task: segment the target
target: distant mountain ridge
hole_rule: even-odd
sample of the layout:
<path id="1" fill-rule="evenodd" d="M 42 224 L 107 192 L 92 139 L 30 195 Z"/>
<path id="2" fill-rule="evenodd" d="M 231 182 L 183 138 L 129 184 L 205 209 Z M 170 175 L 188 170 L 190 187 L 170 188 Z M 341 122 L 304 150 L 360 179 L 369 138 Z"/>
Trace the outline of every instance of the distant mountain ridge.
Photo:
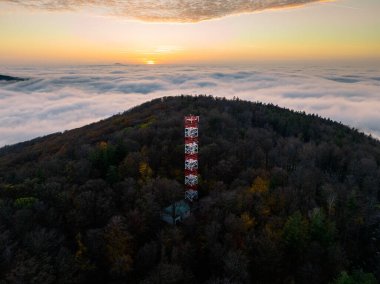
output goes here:
<path id="1" fill-rule="evenodd" d="M 23 78 L 10 76 L 6 75 L 1 75 L 0 73 L 0 81 L 5 81 L 9 82 L 18 81 L 24 81 L 29 79 Z"/>

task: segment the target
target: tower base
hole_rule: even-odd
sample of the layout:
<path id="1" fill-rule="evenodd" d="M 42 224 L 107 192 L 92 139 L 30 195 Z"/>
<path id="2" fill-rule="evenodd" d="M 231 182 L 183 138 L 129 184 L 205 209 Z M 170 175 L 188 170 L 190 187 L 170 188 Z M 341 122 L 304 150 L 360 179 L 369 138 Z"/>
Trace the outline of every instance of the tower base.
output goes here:
<path id="1" fill-rule="evenodd" d="M 193 201 L 198 199 L 198 191 L 194 190 L 190 190 L 192 189 L 185 191 L 185 200 L 187 200 L 191 202 L 193 202 Z"/>

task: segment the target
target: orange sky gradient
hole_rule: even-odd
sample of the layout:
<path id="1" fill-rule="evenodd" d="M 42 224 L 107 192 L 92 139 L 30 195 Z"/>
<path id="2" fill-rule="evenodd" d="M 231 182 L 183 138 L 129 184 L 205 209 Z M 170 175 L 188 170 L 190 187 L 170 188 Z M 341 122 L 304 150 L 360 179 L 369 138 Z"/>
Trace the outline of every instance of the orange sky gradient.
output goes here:
<path id="1" fill-rule="evenodd" d="M 50 11 L 27 8 L 0 0 L 0 64 L 10 65 L 29 64 L 105 64 L 110 63 L 141 64 L 154 63 L 158 64 L 247 63 L 258 61 L 285 60 L 347 60 L 380 59 L 380 2 L 376 0 L 343 0 L 341 1 L 314 3 L 295 8 L 268 10 L 260 12 L 236 15 L 194 23 L 148 23 L 103 13 L 97 9 L 84 8 L 73 11 Z"/>

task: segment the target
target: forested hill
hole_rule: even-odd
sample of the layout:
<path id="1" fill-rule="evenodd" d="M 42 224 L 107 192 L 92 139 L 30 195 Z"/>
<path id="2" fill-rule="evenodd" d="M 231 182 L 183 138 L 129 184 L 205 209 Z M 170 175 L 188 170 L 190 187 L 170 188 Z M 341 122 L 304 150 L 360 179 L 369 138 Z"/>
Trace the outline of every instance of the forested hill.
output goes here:
<path id="1" fill-rule="evenodd" d="M 77 129 L 51 135 L 0 149 L 0 283 L 325 283 L 376 283 L 380 276 L 380 142 L 339 123 L 270 105 L 202 96 L 180 96 L 157 99 L 105 120 Z M 159 221 L 162 208 L 183 197 L 183 117 L 186 113 L 200 115 L 200 194 L 199 209 L 181 225 L 174 227 Z"/>

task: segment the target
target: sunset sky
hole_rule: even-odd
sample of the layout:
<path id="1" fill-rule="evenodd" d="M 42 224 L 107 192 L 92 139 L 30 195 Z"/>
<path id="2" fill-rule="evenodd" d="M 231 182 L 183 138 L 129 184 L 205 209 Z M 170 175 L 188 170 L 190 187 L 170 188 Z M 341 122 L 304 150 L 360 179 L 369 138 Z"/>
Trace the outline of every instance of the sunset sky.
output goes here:
<path id="1" fill-rule="evenodd" d="M 142 64 L 155 63 L 160 64 L 217 63 L 235 62 L 242 63 L 266 60 L 369 59 L 380 59 L 380 0 L 307 1 L 303 0 L 281 1 L 277 0 L 259 1 L 228 0 L 224 1 L 206 1 L 140 0 L 120 1 L 78 0 L 62 1 L 64 5 L 51 0 L 11 1 L 0 0 L 0 64 L 10 65 L 35 64 L 70 64 L 125 63 Z"/>

